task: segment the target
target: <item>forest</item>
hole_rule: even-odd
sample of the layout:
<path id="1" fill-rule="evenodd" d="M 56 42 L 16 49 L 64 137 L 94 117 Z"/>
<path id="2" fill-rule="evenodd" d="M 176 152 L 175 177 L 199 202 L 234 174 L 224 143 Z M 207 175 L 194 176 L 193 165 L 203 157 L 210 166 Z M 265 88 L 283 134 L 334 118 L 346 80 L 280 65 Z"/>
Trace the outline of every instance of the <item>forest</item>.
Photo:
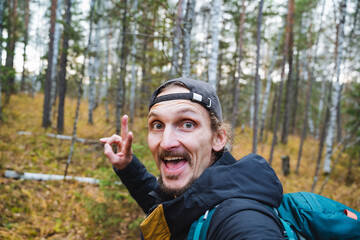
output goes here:
<path id="1" fill-rule="evenodd" d="M 224 118 L 234 128 L 234 141 L 228 148 L 237 160 L 251 152 L 261 155 L 272 165 L 283 185 L 284 192 L 308 191 L 323 195 L 360 211 L 360 0 L 151 0 L 0 0 L 0 232 L 0 239 L 140 239 L 139 225 L 146 216 L 118 179 L 104 153 L 98 138 L 120 133 L 122 115 L 129 115 L 131 129 L 134 133 L 133 151 L 152 174 L 159 175 L 147 145 L 147 125 L 148 103 L 152 92 L 160 84 L 170 79 L 183 76 L 209 82 L 215 88 L 221 101 Z"/>

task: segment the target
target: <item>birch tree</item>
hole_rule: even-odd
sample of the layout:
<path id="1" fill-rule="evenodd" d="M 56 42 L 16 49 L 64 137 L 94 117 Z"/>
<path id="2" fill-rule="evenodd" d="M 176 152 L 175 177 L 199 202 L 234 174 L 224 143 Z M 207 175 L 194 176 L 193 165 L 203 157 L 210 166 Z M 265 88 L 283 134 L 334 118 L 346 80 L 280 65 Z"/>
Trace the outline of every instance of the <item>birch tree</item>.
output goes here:
<path id="1" fill-rule="evenodd" d="M 89 78 L 90 80 L 88 88 L 89 89 L 88 96 L 88 122 L 89 124 L 93 124 L 93 111 L 95 107 L 96 89 L 96 80 L 97 76 L 96 72 L 99 64 L 98 63 L 97 48 L 94 43 L 99 39 L 99 26 L 100 25 L 96 24 L 94 38 L 92 41 L 92 43 L 89 48 L 90 53 L 89 60 Z M 91 4 L 90 7 L 94 9 L 94 13 L 97 13 L 98 8 L 95 8 L 95 2 L 98 0 L 91 0 Z M 93 23 L 97 22 L 99 21 L 93 21 L 95 22 Z M 95 15 L 98 17 L 98 14 Z"/>
<path id="2" fill-rule="evenodd" d="M 178 74 L 179 70 L 179 55 L 181 50 L 180 47 L 180 42 L 182 34 L 181 23 L 182 25 L 183 15 L 183 11 L 186 1 L 182 0 L 179 0 L 178 5 L 178 7 L 176 17 L 176 23 L 174 24 L 173 37 L 173 51 L 171 65 L 170 73 L 170 77 L 173 78 Z"/>
<path id="3" fill-rule="evenodd" d="M 182 76 L 185 77 L 190 77 L 190 62 L 191 38 L 191 32 L 193 23 L 195 16 L 195 6 L 196 0 L 188 0 L 187 3 L 187 8 L 184 21 L 184 43 L 183 50 L 182 71 Z"/>
<path id="4" fill-rule="evenodd" d="M 347 0 L 342 0 L 340 4 L 340 19 L 338 35 L 338 48 L 337 46 L 338 52 L 336 58 L 336 79 L 333 83 L 331 104 L 330 111 L 330 116 L 328 129 L 328 133 L 326 137 L 326 152 L 324 162 L 324 167 L 323 171 L 327 174 L 329 174 L 331 170 L 331 162 L 333 142 L 333 138 L 335 127 L 336 121 L 337 107 L 339 99 L 340 89 L 341 91 L 340 84 L 340 73 L 342 58 L 342 53 L 344 37 L 344 29 L 346 14 L 346 10 Z"/>
<path id="5" fill-rule="evenodd" d="M 236 127 L 237 120 L 239 112 L 239 106 L 240 84 L 240 80 L 242 72 L 241 66 L 243 51 L 243 43 L 244 29 L 245 15 L 246 9 L 245 0 L 242 0 L 241 8 L 241 12 L 239 25 L 238 32 L 239 33 L 237 41 L 236 60 L 236 69 L 234 79 L 234 87 L 235 85 L 234 92 L 234 98 L 232 112 L 232 121 L 231 123 L 233 127 Z"/>
<path id="6" fill-rule="evenodd" d="M 45 82 L 43 111 L 42 126 L 42 127 L 46 128 L 50 126 L 51 124 L 51 95 L 52 81 L 51 83 L 52 70 L 53 70 L 52 66 L 54 50 L 54 34 L 55 30 L 56 14 L 57 0 L 52 0 L 51 3 L 51 11 L 50 24 L 49 39 L 50 37 L 48 56 L 48 66 L 46 72 L 46 77 Z"/>
<path id="7" fill-rule="evenodd" d="M 136 31 L 137 31 L 136 21 L 133 21 L 133 25 L 132 27 L 133 35 L 132 33 L 133 39 L 131 40 L 133 40 L 131 48 L 131 62 L 132 66 L 131 73 L 131 79 L 130 98 L 130 127 L 132 127 L 135 110 L 135 101 L 136 81 L 136 55 L 137 51 L 136 47 L 137 41 Z M 133 2 L 133 10 L 134 18 L 137 19 L 137 8 L 138 2 L 139 1 L 135 0 Z"/>
<path id="8" fill-rule="evenodd" d="M 267 73 L 265 91 L 263 97 L 263 101 L 261 113 L 260 126 L 259 140 L 262 141 L 263 139 L 263 133 L 265 126 L 265 120 L 267 115 L 267 111 L 269 102 L 272 79 L 271 75 L 275 67 L 277 57 L 279 48 L 279 44 L 284 31 L 283 30 L 285 27 L 281 28 L 280 27 L 277 37 L 274 50 L 272 56 L 271 61 L 271 65 Z M 284 19 L 285 24 L 286 26 L 286 23 Z"/>
<path id="9" fill-rule="evenodd" d="M 320 168 L 321 158 L 322 160 L 323 149 L 325 144 L 325 140 L 327 133 L 327 124 L 329 120 L 330 112 L 328 107 L 326 110 L 324 121 L 324 124 L 322 125 L 321 130 L 319 142 L 319 148 L 317 157 L 315 170 L 311 192 L 314 192 L 316 186 L 318 181 L 318 175 Z M 330 100 L 330 96 L 329 94 L 329 98 Z M 331 90 L 331 85 L 330 88 Z"/>
<path id="10" fill-rule="evenodd" d="M 109 83 L 109 70 L 110 50 L 110 40 L 112 37 L 112 23 L 110 19 L 108 19 L 107 24 L 108 25 L 106 35 L 106 53 L 104 67 L 104 71 L 103 75 L 105 76 L 105 102 L 104 100 L 105 108 L 105 114 L 106 122 L 109 122 L 109 99 L 108 95 Z"/>
<path id="11" fill-rule="evenodd" d="M 59 84 L 59 98 L 58 111 L 57 128 L 57 132 L 62 135 L 64 128 L 64 110 L 66 91 L 66 84 L 67 86 L 66 77 L 66 73 L 67 59 L 69 44 L 69 37 L 71 29 L 71 0 L 66 0 L 66 6 L 67 6 L 65 15 L 64 36 L 62 46 L 62 53 L 60 61 Z"/>
<path id="12" fill-rule="evenodd" d="M 256 65 L 255 78 L 254 99 L 254 115 L 253 136 L 253 143 L 252 152 L 256 154 L 257 150 L 257 146 L 258 128 L 258 122 L 259 102 L 260 86 L 259 67 L 260 55 L 261 35 L 262 16 L 263 0 L 260 0 L 259 7 L 258 17 L 257 28 L 257 52 Z"/>
<path id="13" fill-rule="evenodd" d="M 208 71 L 208 76 L 209 80 L 208 82 L 213 86 L 216 91 L 217 87 L 217 70 L 219 42 L 219 38 L 220 30 L 219 25 L 221 17 L 221 12 L 222 0 L 213 0 L 212 14 L 211 23 L 211 30 L 212 28 L 211 35 L 211 51 L 209 60 Z"/>
<path id="14" fill-rule="evenodd" d="M 205 3 L 201 6 L 200 10 L 201 18 L 202 19 L 201 23 L 202 23 L 201 27 L 203 31 L 204 36 L 203 37 L 202 49 L 203 48 L 202 54 L 198 57 L 202 58 L 202 62 L 203 66 L 208 66 L 209 56 L 209 50 L 210 29 L 211 9 L 209 5 Z M 206 67 L 205 69 L 202 73 L 200 78 L 204 81 L 208 81 L 208 71 L 206 71 Z"/>
<path id="15" fill-rule="evenodd" d="M 23 91 L 25 90 L 25 79 L 26 71 L 25 67 L 26 59 L 26 51 L 28 43 L 29 33 L 29 27 L 30 13 L 29 4 L 30 0 L 26 0 L 25 4 L 25 8 L 24 27 L 24 39 L 23 44 L 24 42 L 23 55 L 23 68 L 21 80 L 21 87 L 20 85 L 21 91 Z"/>
<path id="16" fill-rule="evenodd" d="M 58 56 L 59 52 L 60 38 L 61 32 L 60 25 L 61 25 L 59 21 L 55 21 L 54 38 L 54 42 L 51 66 L 51 93 L 50 114 L 50 118 L 53 114 L 52 115 L 53 106 L 55 107 L 56 98 L 58 86 L 57 76 L 58 68 Z M 63 2 L 63 0 L 57 0 L 56 16 L 56 20 L 58 20 L 62 19 L 61 13 Z"/>
<path id="17" fill-rule="evenodd" d="M 315 138 L 318 139 L 319 139 L 320 129 L 321 116 L 323 111 L 325 98 L 326 89 L 326 85 L 325 76 L 321 76 L 321 88 L 320 92 L 321 92 L 320 98 L 318 106 L 317 124 L 317 128 L 315 128 Z"/>

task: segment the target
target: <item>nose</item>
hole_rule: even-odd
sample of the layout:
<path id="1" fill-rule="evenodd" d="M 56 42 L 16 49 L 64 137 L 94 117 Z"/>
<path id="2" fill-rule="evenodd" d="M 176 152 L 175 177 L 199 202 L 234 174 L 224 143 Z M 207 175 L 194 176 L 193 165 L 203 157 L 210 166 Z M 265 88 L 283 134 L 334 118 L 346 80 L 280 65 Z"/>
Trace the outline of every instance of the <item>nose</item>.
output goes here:
<path id="1" fill-rule="evenodd" d="M 165 127 L 164 131 L 163 131 L 160 147 L 165 150 L 168 151 L 176 149 L 179 145 L 180 144 L 177 138 L 175 131 L 170 127 Z"/>

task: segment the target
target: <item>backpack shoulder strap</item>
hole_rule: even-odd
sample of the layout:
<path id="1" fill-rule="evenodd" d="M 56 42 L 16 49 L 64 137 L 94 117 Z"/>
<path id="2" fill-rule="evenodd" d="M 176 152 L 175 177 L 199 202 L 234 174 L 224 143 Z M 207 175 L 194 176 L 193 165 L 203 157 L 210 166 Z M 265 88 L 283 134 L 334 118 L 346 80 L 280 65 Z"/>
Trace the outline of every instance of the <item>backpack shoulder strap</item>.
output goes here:
<path id="1" fill-rule="evenodd" d="M 212 216 L 215 211 L 217 206 L 210 210 L 207 210 L 204 215 L 203 215 L 197 220 L 193 222 L 189 231 L 187 239 L 190 240 L 206 240 L 208 230 Z"/>
<path id="2" fill-rule="evenodd" d="M 284 220 L 280 217 L 278 212 L 276 208 L 273 208 L 267 205 L 263 205 L 266 207 L 270 210 L 277 216 L 284 228 L 284 235 L 286 240 L 298 240 L 297 234 L 294 232 L 289 223 Z"/>

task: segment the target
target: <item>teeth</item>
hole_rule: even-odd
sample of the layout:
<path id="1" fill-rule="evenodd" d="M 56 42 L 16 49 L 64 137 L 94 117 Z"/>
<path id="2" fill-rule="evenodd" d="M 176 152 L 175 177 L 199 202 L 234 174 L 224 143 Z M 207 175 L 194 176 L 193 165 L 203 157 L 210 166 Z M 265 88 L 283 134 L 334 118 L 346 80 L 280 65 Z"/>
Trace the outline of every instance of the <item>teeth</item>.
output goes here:
<path id="1" fill-rule="evenodd" d="M 180 157 L 164 157 L 164 160 L 167 161 L 172 161 L 181 160 L 184 158 Z"/>

